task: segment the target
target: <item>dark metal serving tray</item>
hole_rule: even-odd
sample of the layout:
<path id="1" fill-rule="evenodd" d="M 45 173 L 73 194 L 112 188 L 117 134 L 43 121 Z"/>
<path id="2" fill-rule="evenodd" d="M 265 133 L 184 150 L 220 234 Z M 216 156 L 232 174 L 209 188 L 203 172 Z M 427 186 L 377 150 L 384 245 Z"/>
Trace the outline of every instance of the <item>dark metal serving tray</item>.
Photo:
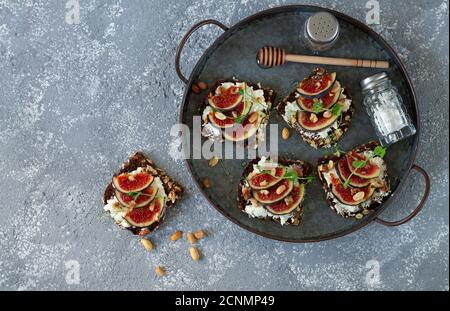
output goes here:
<path id="1" fill-rule="evenodd" d="M 307 75 L 315 65 L 297 64 L 288 64 L 277 68 L 263 69 L 258 66 L 255 60 L 257 52 L 262 46 L 269 45 L 285 48 L 288 52 L 300 54 L 311 54 L 303 45 L 299 37 L 301 28 L 307 17 L 316 12 L 324 10 L 331 12 L 338 18 L 341 28 L 341 35 L 335 46 L 331 50 L 321 54 L 327 56 L 389 60 L 391 67 L 387 71 L 394 85 L 398 88 L 417 130 L 416 135 L 389 147 L 386 157 L 393 195 L 372 213 L 360 220 L 343 218 L 335 214 L 328 205 L 317 177 L 307 188 L 302 225 L 296 226 L 282 226 L 274 222 L 250 218 L 237 207 L 237 187 L 243 168 L 250 160 L 223 160 L 215 167 L 210 167 L 206 159 L 194 160 L 189 158 L 186 163 L 194 180 L 201 191 L 215 208 L 230 220 L 247 230 L 269 238 L 293 242 L 315 242 L 339 237 L 355 231 L 374 221 L 390 226 L 400 225 L 412 219 L 422 208 L 429 194 L 429 178 L 427 173 L 414 163 L 419 141 L 420 127 L 417 100 L 412 84 L 404 67 L 396 53 L 378 34 L 362 23 L 342 13 L 314 6 L 295 5 L 275 8 L 260 12 L 241 21 L 230 28 L 215 20 L 205 20 L 193 26 L 182 39 L 176 55 L 176 71 L 186 86 L 181 108 L 180 121 L 192 130 L 193 124 L 193 116 L 200 115 L 204 106 L 204 94 L 196 94 L 191 91 L 192 84 L 199 81 L 204 81 L 211 85 L 217 80 L 233 77 L 253 83 L 260 82 L 263 86 L 274 89 L 277 94 L 276 103 L 293 90 L 298 81 Z M 362 104 L 362 97 L 358 81 L 378 71 L 373 69 L 327 66 L 328 71 L 336 71 L 339 79 L 345 86 L 353 98 L 355 114 L 349 129 L 339 144 L 340 149 L 349 150 L 356 145 L 366 143 L 377 138 Z M 388 222 L 378 218 L 381 212 L 394 201 L 412 168 L 424 175 L 426 186 L 423 197 L 417 208 L 408 216 L 397 222 Z M 194 68 L 188 80 L 181 72 L 179 63 L 182 49 L 191 34 L 201 27 L 209 24 L 213 24 L 223 29 L 224 33 L 207 49 Z M 301 140 L 298 134 L 294 133 L 288 141 L 279 140 L 279 156 L 305 160 L 315 165 L 318 158 L 333 151 L 329 149 L 315 150 Z M 278 123 L 280 132 L 286 124 L 276 113 L 272 113 L 269 123 Z M 212 187 L 206 189 L 201 182 L 206 175 L 209 179 Z"/>

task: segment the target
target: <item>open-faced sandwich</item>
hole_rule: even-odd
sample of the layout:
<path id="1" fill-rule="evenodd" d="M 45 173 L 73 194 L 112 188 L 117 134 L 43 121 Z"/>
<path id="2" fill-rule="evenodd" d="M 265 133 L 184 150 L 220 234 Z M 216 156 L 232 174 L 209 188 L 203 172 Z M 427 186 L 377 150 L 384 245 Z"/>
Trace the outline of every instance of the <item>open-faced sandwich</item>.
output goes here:
<path id="1" fill-rule="evenodd" d="M 253 218 L 270 219 L 277 221 L 282 225 L 288 224 L 299 225 L 301 218 L 306 184 L 311 181 L 312 166 L 308 163 L 300 160 L 278 159 L 278 163 L 264 157 L 251 161 L 244 170 L 238 188 L 238 205 L 241 210 Z"/>
<path id="2" fill-rule="evenodd" d="M 258 85 L 248 83 L 242 81 L 233 80 L 229 81 L 220 81 L 215 84 L 207 96 L 206 101 L 206 106 L 203 111 L 202 116 L 202 135 L 216 141 L 223 141 L 223 139 L 235 142 L 242 142 L 246 143 L 252 139 L 252 147 L 256 148 L 258 144 L 264 140 L 264 131 L 268 121 L 269 116 L 275 95 L 274 91 L 270 89 L 265 89 Z"/>
<path id="3" fill-rule="evenodd" d="M 141 152 L 137 152 L 124 163 L 119 172 L 114 175 L 111 182 L 107 187 L 104 193 L 103 200 L 105 205 L 104 210 L 108 212 L 118 226 L 129 230 L 134 234 L 145 235 L 156 229 L 163 220 L 166 212 L 166 209 L 174 205 L 176 201 L 180 199 L 183 192 L 183 188 L 174 181 L 162 170 L 156 167 L 153 162 Z"/>
<path id="4" fill-rule="evenodd" d="M 345 153 L 339 151 L 334 155 L 322 158 L 318 160 L 318 173 L 330 207 L 338 214 L 345 217 L 356 217 L 358 220 L 381 204 L 388 196 L 390 192 L 390 186 L 388 177 L 386 164 L 383 158 L 386 151 L 375 142 L 370 142 L 366 144 L 358 146 L 351 151 Z"/>
<path id="5" fill-rule="evenodd" d="M 337 79 L 335 72 L 329 73 L 323 68 L 316 68 L 310 75 L 299 83 L 296 89 L 277 106 L 277 111 L 290 126 L 298 131 L 304 140 L 314 148 L 328 148 L 334 145 L 343 135 L 348 129 L 353 113 L 352 101 L 347 91 Z"/>

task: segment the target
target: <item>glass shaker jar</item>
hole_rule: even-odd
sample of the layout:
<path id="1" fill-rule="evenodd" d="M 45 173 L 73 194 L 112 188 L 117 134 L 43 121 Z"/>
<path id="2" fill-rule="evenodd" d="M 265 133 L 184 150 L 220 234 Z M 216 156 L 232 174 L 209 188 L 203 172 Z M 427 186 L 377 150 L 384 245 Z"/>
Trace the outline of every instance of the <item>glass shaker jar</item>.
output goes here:
<path id="1" fill-rule="evenodd" d="M 340 28 L 339 23 L 336 17 L 330 13 L 323 11 L 310 16 L 305 23 L 302 37 L 303 41 L 309 49 L 317 53 L 318 52 L 327 50 L 331 48 L 336 42 L 339 36 Z"/>
<path id="2" fill-rule="evenodd" d="M 386 72 L 381 72 L 366 78 L 360 82 L 364 97 L 364 105 L 373 125 L 374 125 L 378 137 L 382 146 L 387 146 L 415 134 L 416 130 L 412 123 L 402 99 L 396 87 L 393 86 Z"/>

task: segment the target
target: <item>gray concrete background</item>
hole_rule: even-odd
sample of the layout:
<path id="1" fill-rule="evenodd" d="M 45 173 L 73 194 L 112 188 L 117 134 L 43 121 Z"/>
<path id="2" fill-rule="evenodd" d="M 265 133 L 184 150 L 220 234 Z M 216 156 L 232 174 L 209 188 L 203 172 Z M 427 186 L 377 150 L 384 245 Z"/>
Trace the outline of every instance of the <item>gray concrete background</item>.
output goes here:
<path id="1" fill-rule="evenodd" d="M 0 228 L 0 290 L 106 290 L 123 289 L 166 290 L 290 290 L 378 290 L 448 290 L 449 227 L 448 154 L 449 139 L 448 56 L 448 1 L 405 1 L 381 0 L 381 24 L 373 27 L 396 49 L 405 63 L 419 95 L 423 133 L 417 162 L 429 171 L 432 181 L 432 192 L 424 211 L 410 223 L 397 228 L 388 228 L 375 224 L 344 238 L 317 244 L 297 245 L 268 240 L 242 230 L 215 211 L 196 189 L 183 163 L 169 158 L 170 126 L 177 121 L 183 86 L 176 76 L 173 63 L 176 46 L 189 26 L 202 19 L 215 18 L 230 26 L 250 14 L 270 7 L 297 2 L 287 1 L 147 1 L 81 1 L 81 24 L 72 26 L 65 22 L 65 1 L 0 1 L 0 170 L 4 176 L 0 180 L 1 207 Z M 152 253 L 146 253 L 135 236 L 117 229 L 103 212 L 101 198 L 104 187 L 121 162 L 134 151 L 145 149 L 156 162 L 186 187 L 186 196 L 176 210 L 171 211 L 167 221 L 151 238 L 157 247 Z M 383 216 L 388 219 L 398 219 L 408 213 L 418 201 L 423 181 L 414 173 L 396 202 Z M 200 263 L 194 264 L 189 257 L 187 242 L 169 243 L 168 237 L 176 229 L 187 231 L 203 227 L 212 234 L 198 245 L 205 256 Z M 187 73 L 219 31 L 211 26 L 193 37 L 183 58 L 184 69 Z M 336 9 L 365 21 L 365 1 L 334 1 L 302 1 Z M 80 263 L 80 284 L 67 284 L 65 263 L 74 259 Z M 377 260 L 380 264 L 380 282 L 372 285 L 366 282 L 368 260 Z M 168 268 L 168 277 L 157 279 L 153 269 L 159 263 Z"/>

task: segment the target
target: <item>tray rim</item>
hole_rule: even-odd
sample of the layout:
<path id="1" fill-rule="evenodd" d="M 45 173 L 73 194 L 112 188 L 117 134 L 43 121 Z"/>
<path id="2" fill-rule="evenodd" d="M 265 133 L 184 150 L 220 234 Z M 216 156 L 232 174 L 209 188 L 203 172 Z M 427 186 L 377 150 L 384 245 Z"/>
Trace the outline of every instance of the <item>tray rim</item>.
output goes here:
<path id="1" fill-rule="evenodd" d="M 416 132 L 413 138 L 412 149 L 410 159 L 406 170 L 394 192 L 391 193 L 388 199 L 381 204 L 377 209 L 350 228 L 338 233 L 332 233 L 316 238 L 301 239 L 287 238 L 272 234 L 260 231 L 245 224 L 236 219 L 220 207 L 213 201 L 202 187 L 200 183 L 194 176 L 193 169 L 187 158 L 183 160 L 187 167 L 190 175 L 199 191 L 215 209 L 233 223 L 246 230 L 260 236 L 270 239 L 284 242 L 297 243 L 315 243 L 339 238 L 355 232 L 378 220 L 378 216 L 392 203 L 395 194 L 401 192 L 407 179 L 409 176 L 414 165 L 420 142 L 421 129 L 420 122 L 420 111 L 418 105 L 418 101 L 414 86 L 404 64 L 390 44 L 379 34 L 367 25 L 357 19 L 336 10 L 314 5 L 301 5 L 291 5 L 279 6 L 263 10 L 244 18 L 231 26 L 216 38 L 203 53 L 197 62 L 189 75 L 188 81 L 186 84 L 180 108 L 179 122 L 183 124 L 184 109 L 187 97 L 190 93 L 193 82 L 194 74 L 198 71 L 200 64 L 210 51 L 218 45 L 229 34 L 235 31 L 239 31 L 239 28 L 257 19 L 280 13 L 289 13 L 289 11 L 302 11 L 307 9 L 328 11 L 337 17 L 359 28 L 364 32 L 368 34 L 391 56 L 392 60 L 399 68 L 405 81 L 408 92 L 411 96 L 413 109 L 415 110 Z"/>

